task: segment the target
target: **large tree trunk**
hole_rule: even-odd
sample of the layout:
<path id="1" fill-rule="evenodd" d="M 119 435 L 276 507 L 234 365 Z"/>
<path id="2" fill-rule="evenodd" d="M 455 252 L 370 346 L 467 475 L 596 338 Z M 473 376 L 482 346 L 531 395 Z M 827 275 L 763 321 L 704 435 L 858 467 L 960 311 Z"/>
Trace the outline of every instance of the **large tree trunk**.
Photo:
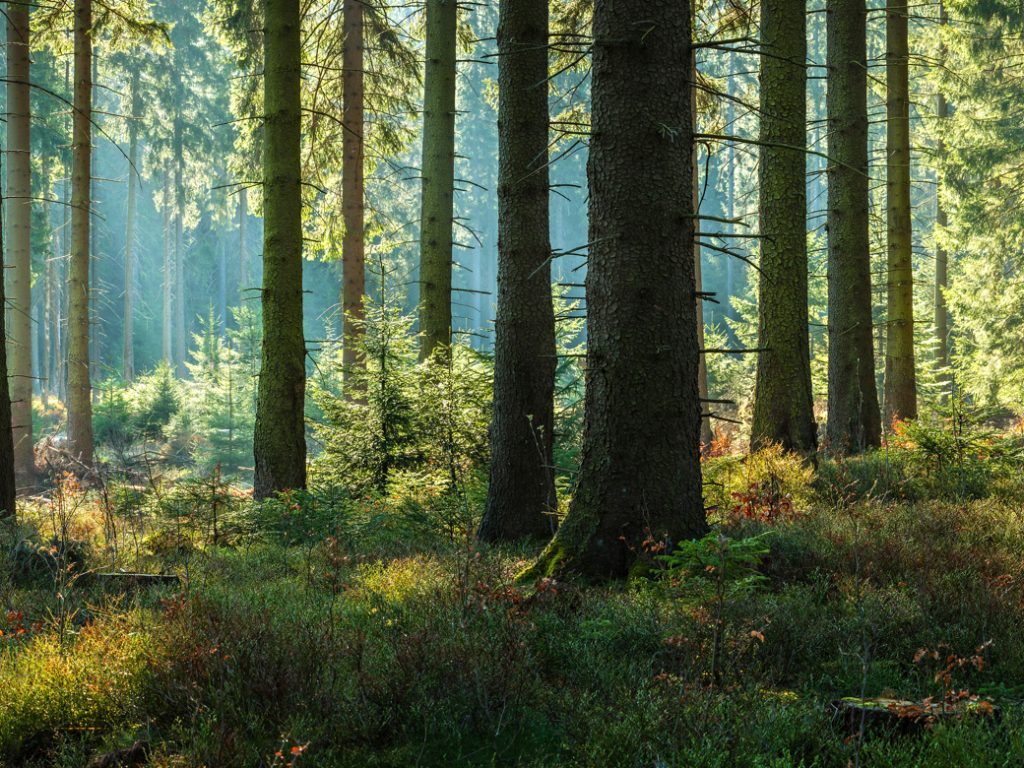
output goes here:
<path id="1" fill-rule="evenodd" d="M 186 360 L 187 362 L 186 299 L 184 289 L 183 222 L 185 211 L 185 196 L 183 175 L 184 155 L 182 118 L 180 112 L 175 116 L 174 129 L 175 194 L 174 247 L 174 358 L 177 375 L 184 378 L 187 374 Z"/>
<path id="2" fill-rule="evenodd" d="M 93 444 L 90 369 L 90 287 L 91 141 L 92 59 L 92 0 L 75 0 L 74 57 L 74 107 L 72 145 L 72 243 L 69 273 L 68 360 L 68 449 L 86 467 L 91 467 L 93 460 Z"/>
<path id="3" fill-rule="evenodd" d="M 255 469 L 254 494 L 260 499 L 285 490 L 306 487 L 306 448 L 304 430 L 305 346 L 303 331 L 301 185 L 300 137 L 301 125 L 300 102 L 301 54 L 299 5 L 292 0 L 266 0 L 264 90 L 265 112 L 264 145 L 264 216 L 263 339 L 254 444 Z"/>
<path id="4" fill-rule="evenodd" d="M 806 122 L 806 14 L 804 0 L 763 0 L 761 21 L 760 108 L 761 114 L 759 184 L 759 212 L 761 239 L 759 298 L 759 349 L 755 389 L 751 442 L 754 448 L 775 442 L 788 450 L 811 453 L 816 447 L 816 426 L 813 413 L 808 326 L 808 269 L 806 243 L 806 189 L 805 166 Z"/>
<path id="5" fill-rule="evenodd" d="M 552 464 L 556 351 L 550 265 L 548 141 L 548 0 L 507 0 L 501 3 L 497 40 L 499 73 L 498 285 L 493 418 L 490 431 L 492 455 L 487 506 L 478 534 L 482 540 L 495 541 L 553 534 L 556 503 Z"/>
<path id="6" fill-rule="evenodd" d="M 0 522 L 13 530 L 16 514 L 16 489 L 13 432 L 10 426 L 12 417 L 10 391 L 8 375 L 6 345 L 0 343 Z M 4 250 L 2 217 L 0 217 L 0 271 L 4 268 Z M 6 337 L 5 312 L 0 311 L 0 340 Z M 5 295 L 4 282 L 0 279 L 0 308 L 5 304 Z M 0 153 L 0 164 L 2 164 L 2 153 Z"/>
<path id="7" fill-rule="evenodd" d="M 425 359 L 437 349 L 449 346 L 451 339 L 451 304 L 454 196 L 456 57 L 458 7 L 456 0 L 426 0 L 426 57 L 424 91 L 424 121 L 423 126 L 420 267 L 420 309 L 421 357 Z"/>
<path id="8" fill-rule="evenodd" d="M 866 9 L 865 0 L 827 0 L 828 85 L 827 89 L 828 133 L 828 310 L 829 332 L 828 403 L 827 435 L 831 450 L 841 453 L 880 445 L 881 425 L 874 364 L 869 217 Z"/>
<path id="9" fill-rule="evenodd" d="M 128 186 L 126 218 L 126 233 L 124 267 L 123 349 L 123 377 L 126 382 L 132 381 L 135 372 L 134 357 L 134 286 L 135 232 L 138 148 L 138 119 L 141 114 L 140 74 L 138 69 L 133 69 L 129 83 L 129 97 L 130 113 L 128 122 L 129 136 L 129 158 L 127 182 Z"/>
<path id="10" fill-rule="evenodd" d="M 913 419 L 917 417 L 914 335 L 912 241 L 910 189 L 910 165 L 908 8 L 906 0 L 886 0 L 887 167 L 888 301 L 885 368 L 884 407 L 887 424 L 899 419 Z"/>
<path id="11" fill-rule="evenodd" d="M 343 243 L 343 361 L 346 371 L 362 363 L 358 352 L 362 339 L 364 311 L 363 300 L 365 289 L 364 244 L 364 152 L 363 1 L 359 0 L 346 0 L 344 7 L 343 89 L 344 93 L 343 126 L 343 208 L 345 229 Z"/>
<path id="12" fill-rule="evenodd" d="M 942 178 L 939 177 L 936 192 L 936 212 L 935 227 L 937 231 L 935 259 L 934 316 L 935 333 L 938 344 L 937 349 L 937 363 L 941 370 L 941 375 L 948 385 L 950 377 L 948 371 L 949 361 L 949 321 L 945 293 L 948 283 L 948 254 L 941 239 L 945 234 L 947 223 L 947 213 L 942 201 Z M 945 94 L 940 90 L 936 95 L 937 132 L 939 137 L 937 145 L 937 157 L 941 158 L 945 156 L 945 143 L 943 137 L 949 115 Z M 939 5 L 940 25 L 947 24 L 947 17 L 944 5 L 941 0 Z M 945 47 L 940 51 L 940 60 L 945 61 Z M 944 391 L 944 396 L 949 393 Z"/>
<path id="13" fill-rule="evenodd" d="M 700 415 L 693 245 L 692 152 L 690 77 L 690 14 L 688 2 L 652 3 L 642 0 L 596 0 L 593 30 L 592 138 L 588 163 L 590 250 L 586 281 L 588 338 L 585 415 L 582 463 L 570 510 L 555 537 L 526 577 L 576 572 L 592 579 L 624 576 L 646 566 L 661 543 L 671 549 L 681 540 L 707 532 L 702 496 L 699 449 Z"/>
<path id="14" fill-rule="evenodd" d="M 10 389 L 15 466 L 19 481 L 25 482 L 31 478 L 34 469 L 33 452 L 32 403 L 33 375 L 32 370 L 31 257 L 32 186 L 31 182 L 30 29 L 28 4 L 7 4 L 7 67 L 8 135 L 7 196 L 8 248 L 11 270 L 8 277 L 10 289 Z"/>

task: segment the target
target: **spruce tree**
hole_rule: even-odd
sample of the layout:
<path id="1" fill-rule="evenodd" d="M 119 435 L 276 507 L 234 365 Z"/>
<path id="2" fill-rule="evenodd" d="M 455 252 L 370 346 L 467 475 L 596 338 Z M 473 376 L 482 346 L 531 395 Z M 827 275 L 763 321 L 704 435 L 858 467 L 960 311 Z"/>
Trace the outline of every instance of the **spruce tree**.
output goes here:
<path id="1" fill-rule="evenodd" d="M 364 9 L 362 0 L 345 0 L 344 8 L 343 79 L 343 182 L 342 199 L 345 229 L 342 247 L 343 267 L 343 361 L 347 369 L 360 364 L 358 352 L 361 341 L 364 315 L 363 300 L 365 289 L 364 236 L 364 80 L 363 67 Z"/>

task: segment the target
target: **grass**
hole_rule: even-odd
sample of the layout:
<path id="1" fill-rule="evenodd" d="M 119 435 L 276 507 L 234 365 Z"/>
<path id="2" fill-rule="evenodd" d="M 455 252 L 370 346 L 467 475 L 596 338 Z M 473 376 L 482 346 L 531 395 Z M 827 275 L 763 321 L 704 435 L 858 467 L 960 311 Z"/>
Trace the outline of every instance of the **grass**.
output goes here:
<path id="1" fill-rule="evenodd" d="M 386 499 L 354 499 L 327 492 L 256 505 L 237 498 L 221 521 L 215 547 L 208 514 L 198 502 L 174 512 L 173 498 L 140 500 L 149 515 L 143 533 L 130 529 L 131 509 L 118 512 L 126 553 L 190 576 L 185 587 L 111 596 L 84 577 L 58 596 L 47 577 L 7 584 L 2 594 L 11 612 L 0 638 L 0 761 L 9 766 L 85 766 L 93 757 L 140 740 L 148 744 L 150 766 L 581 766 L 1007 766 L 1024 764 L 1024 497 L 1001 468 L 982 466 L 990 494 L 960 469 L 943 477 L 901 453 L 889 464 L 879 455 L 811 469 L 778 453 L 743 459 L 724 457 L 707 463 L 708 497 L 717 504 L 714 533 L 734 542 L 761 535 L 769 550 L 757 567 L 762 578 L 716 602 L 700 573 L 671 573 L 646 581 L 597 587 L 547 582 L 525 591 L 513 583 L 534 550 L 481 548 L 463 534 L 479 505 L 480 489 L 474 485 L 468 507 L 403 491 Z M 829 702 L 847 697 L 942 698 L 946 688 L 929 658 L 915 662 L 919 649 L 942 649 L 942 657 L 968 658 L 987 642 L 982 662 L 956 668 L 950 685 L 998 704 L 1002 718 L 941 723 L 904 737 L 883 730 L 851 735 L 829 711 Z M 98 564 L 109 560 L 102 507 L 86 495 L 73 526 Z M 24 515 L 47 541 L 50 512 L 39 507 Z"/>

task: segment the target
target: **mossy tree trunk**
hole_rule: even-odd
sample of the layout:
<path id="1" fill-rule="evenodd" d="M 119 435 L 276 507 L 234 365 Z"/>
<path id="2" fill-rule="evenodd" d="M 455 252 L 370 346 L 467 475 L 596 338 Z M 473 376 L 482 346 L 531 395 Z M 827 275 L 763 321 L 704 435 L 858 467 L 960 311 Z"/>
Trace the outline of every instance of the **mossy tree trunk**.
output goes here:
<path id="1" fill-rule="evenodd" d="M 263 318 L 263 338 L 254 441 L 255 474 L 254 495 L 261 499 L 282 491 L 306 487 L 306 449 L 304 428 L 305 348 L 303 329 L 301 183 L 301 111 L 300 96 L 301 74 L 300 9 L 297 0 L 267 0 L 265 8 L 264 125 L 263 180 L 264 195 Z"/>
<path id="2" fill-rule="evenodd" d="M 365 279 L 364 218 L 364 58 L 363 49 L 364 41 L 363 0 L 345 0 L 344 11 L 343 76 L 344 105 L 343 112 L 344 135 L 343 142 L 343 209 L 345 229 L 342 248 L 343 264 L 343 362 L 346 369 L 365 364 L 359 353 L 363 331 Z"/>
<path id="3" fill-rule="evenodd" d="M 808 326 L 808 269 L 806 243 L 806 10 L 804 0 L 766 0 L 762 3 L 760 83 L 760 113 L 759 218 L 760 222 L 759 343 L 751 441 L 754 447 L 775 443 L 790 451 L 811 452 L 816 448 L 816 426 L 813 413 Z"/>
<path id="4" fill-rule="evenodd" d="M 586 282 L 588 342 L 582 465 L 570 510 L 551 543 L 523 578 L 575 572 L 593 580 L 624 576 L 646 567 L 652 555 L 652 542 L 674 543 L 706 533 L 699 458 L 700 416 L 693 238 L 690 12 L 688 3 L 644 0 L 596 0 L 593 30 L 592 139 L 588 164 L 590 249 Z"/>
<path id="5" fill-rule="evenodd" d="M 68 449 L 86 467 L 91 467 L 93 460 L 93 444 L 90 363 L 90 298 L 91 160 L 92 48 L 92 0 L 74 0 L 74 78 L 72 148 L 72 239 L 69 275 L 68 338 Z"/>
<path id="6" fill-rule="evenodd" d="M 436 350 L 450 345 L 452 320 L 451 305 L 454 193 L 456 66 L 458 6 L 456 0 L 426 0 L 426 55 L 424 87 L 420 253 L 420 313 L 421 357 L 425 359 Z"/>
<path id="7" fill-rule="evenodd" d="M 490 431 L 492 455 L 487 503 L 479 534 L 486 541 L 510 540 L 530 536 L 550 536 L 553 532 L 556 501 L 552 466 L 556 353 L 550 265 L 548 140 L 548 0 L 504 0 L 501 4 L 498 30 L 499 138 L 498 204 L 499 208 L 498 281 L 493 418 Z"/>
<path id="8" fill-rule="evenodd" d="M 128 99 L 130 110 L 128 123 L 129 141 L 129 160 L 127 174 L 126 234 L 124 264 L 123 350 L 123 376 L 125 381 L 130 382 L 134 377 L 135 370 L 134 359 L 134 299 L 135 223 L 137 203 L 138 123 L 142 110 L 140 87 L 140 71 L 136 68 L 130 74 Z"/>
<path id="9" fill-rule="evenodd" d="M 869 219 L 866 6 L 864 0 L 827 0 L 827 106 L 829 130 L 828 149 L 828 308 L 829 340 L 827 433 L 830 449 L 836 452 L 857 451 L 880 445 L 881 425 L 874 362 Z"/>
<path id="10" fill-rule="evenodd" d="M 908 7 L 906 0 L 886 0 L 887 167 L 887 286 L 888 290 L 885 359 L 884 409 L 886 422 L 890 424 L 896 419 L 914 419 L 917 415 L 914 332 L 911 202 L 910 197 L 910 164 Z"/>
<path id="11" fill-rule="evenodd" d="M 7 193 L 8 251 L 11 267 L 7 278 L 10 289 L 10 337 L 8 345 L 10 352 L 10 390 L 16 474 L 21 482 L 27 482 L 34 473 L 32 415 L 33 373 L 31 299 L 32 270 L 31 265 L 32 176 L 31 168 L 30 39 L 29 4 L 8 3 L 7 12 L 7 158 Z"/>

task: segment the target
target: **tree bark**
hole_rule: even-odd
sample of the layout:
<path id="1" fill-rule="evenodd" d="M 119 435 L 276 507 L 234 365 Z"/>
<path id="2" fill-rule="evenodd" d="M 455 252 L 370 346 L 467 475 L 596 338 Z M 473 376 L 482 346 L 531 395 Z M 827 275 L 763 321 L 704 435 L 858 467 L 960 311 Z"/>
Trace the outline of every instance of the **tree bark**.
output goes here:
<path id="1" fill-rule="evenodd" d="M 775 442 L 788 450 L 813 453 L 817 442 L 812 399 L 808 326 L 808 269 L 806 245 L 806 12 L 804 0 L 763 0 L 761 21 L 760 112 L 759 218 L 761 238 L 759 297 L 759 349 L 755 388 L 751 443 L 754 448 Z"/>
<path id="2" fill-rule="evenodd" d="M 548 53 L 549 19 L 548 0 L 506 0 L 501 3 L 497 37 L 499 74 L 498 285 L 490 480 L 486 507 L 478 537 L 491 542 L 534 536 L 550 537 L 555 528 L 553 515 L 557 505 L 553 477 L 554 383 L 557 364 L 550 264 L 548 142 Z"/>
<path id="3" fill-rule="evenodd" d="M 16 488 L 13 431 L 9 426 L 12 419 L 10 389 L 8 375 L 6 345 L 0 343 L 0 522 L 13 531 L 16 520 Z M 4 259 L 3 222 L 0 216 L 0 271 L 5 267 Z M 0 339 L 6 338 L 6 329 L 5 312 L 0 311 Z M 0 308 L 6 303 L 4 281 L 0 279 Z M 0 153 L 0 166 L 4 154 Z"/>
<path id="4" fill-rule="evenodd" d="M 828 309 L 829 343 L 827 435 L 831 451 L 842 453 L 880 445 L 881 424 L 874 364 L 869 217 L 869 176 L 868 147 L 866 9 L 865 0 L 828 0 L 827 11 L 828 201 Z"/>
<path id="5" fill-rule="evenodd" d="M 187 348 L 186 313 L 184 289 L 183 220 L 185 213 L 185 192 L 183 175 L 184 169 L 184 147 L 182 118 L 179 110 L 175 117 L 173 142 L 174 146 L 175 179 L 174 260 L 174 359 L 177 376 L 184 378 L 187 374 Z"/>
<path id="6" fill-rule="evenodd" d="M 590 253 L 586 280 L 588 341 L 582 466 L 569 512 L 549 546 L 522 578 L 577 573 L 596 580 L 644 571 L 660 546 L 671 548 L 682 539 L 701 536 L 708 530 L 703 507 L 699 449 L 701 412 L 697 384 L 698 364 L 693 237 L 690 10 L 688 1 L 597 0 L 594 7 L 592 89 L 592 137 L 588 164 Z"/>
<path id="7" fill-rule="evenodd" d="M 884 408 L 886 422 L 917 417 L 914 333 L 911 203 L 910 198 L 910 168 L 908 7 L 906 0 L 886 0 L 887 167 L 887 254 L 888 288 L 885 363 Z"/>
<path id="8" fill-rule="evenodd" d="M 31 298 L 31 224 L 32 220 L 30 66 L 30 29 L 28 5 L 7 3 L 7 90 L 8 114 L 7 147 L 8 152 L 7 189 L 8 252 L 11 260 L 11 270 L 8 277 L 10 289 L 10 389 L 15 467 L 16 475 L 22 483 L 28 481 L 34 473 L 32 411 L 33 372 Z"/>
<path id="9" fill-rule="evenodd" d="M 300 135 L 301 127 L 300 94 L 301 72 L 300 11 L 296 0 L 267 0 L 265 13 L 264 126 L 264 228 L 263 327 L 262 364 L 259 378 L 254 447 L 255 466 L 254 495 L 261 499 L 282 491 L 306 487 L 306 448 L 304 431 L 305 345 L 303 333 L 301 182 Z"/>
<path id="10" fill-rule="evenodd" d="M 363 18 L 364 8 L 362 0 L 345 0 L 344 11 L 343 86 L 344 96 L 343 121 L 343 210 L 345 227 L 342 250 L 343 260 L 343 364 L 346 370 L 365 363 L 359 354 L 363 332 L 365 280 L 364 251 L 364 103 Z"/>
<path id="11" fill-rule="evenodd" d="M 942 201 L 942 193 L 943 181 L 940 174 L 936 191 L 936 212 L 935 227 L 937 231 L 935 256 L 934 321 L 937 343 L 937 363 L 941 370 L 941 376 L 948 386 L 951 378 L 948 371 L 950 361 L 949 352 L 949 320 L 945 296 L 945 292 L 948 285 L 948 254 L 941 240 L 948 222 L 945 208 Z M 938 120 L 937 130 L 939 138 L 937 144 L 937 157 L 941 158 L 945 156 L 945 144 L 943 136 L 949 114 L 947 101 L 944 93 L 940 89 L 936 96 L 936 113 Z M 939 6 L 940 26 L 948 24 L 944 3 L 940 0 Z M 940 62 L 945 63 L 945 46 L 940 49 Z"/>
<path id="12" fill-rule="evenodd" d="M 238 253 L 239 261 L 239 306 L 247 299 L 246 292 L 250 287 L 249 259 L 247 247 L 247 233 L 248 199 L 247 188 L 243 186 L 239 193 L 238 213 L 239 249 Z"/>
<path id="13" fill-rule="evenodd" d="M 127 172 L 127 185 L 126 235 L 124 265 L 123 351 L 123 377 L 126 382 L 131 382 L 135 375 L 134 353 L 134 278 L 136 198 L 137 192 L 138 133 L 138 120 L 142 111 L 139 70 L 137 68 L 132 71 L 129 83 L 130 92 L 128 97 L 130 113 L 128 122 L 129 142 L 129 160 Z"/>
<path id="14" fill-rule="evenodd" d="M 69 275 L 68 358 L 68 442 L 71 453 L 86 467 L 91 467 L 93 460 L 93 445 L 90 367 L 90 282 L 91 178 L 92 26 L 92 0 L 75 0 L 73 129 L 72 142 L 72 243 Z"/>
<path id="15" fill-rule="evenodd" d="M 420 310 L 421 358 L 428 358 L 436 349 L 448 347 L 451 342 L 451 305 L 454 193 L 456 66 L 457 23 L 458 9 L 456 0 L 426 0 L 426 57 L 424 91 L 424 122 L 423 126 L 420 267 Z"/>

